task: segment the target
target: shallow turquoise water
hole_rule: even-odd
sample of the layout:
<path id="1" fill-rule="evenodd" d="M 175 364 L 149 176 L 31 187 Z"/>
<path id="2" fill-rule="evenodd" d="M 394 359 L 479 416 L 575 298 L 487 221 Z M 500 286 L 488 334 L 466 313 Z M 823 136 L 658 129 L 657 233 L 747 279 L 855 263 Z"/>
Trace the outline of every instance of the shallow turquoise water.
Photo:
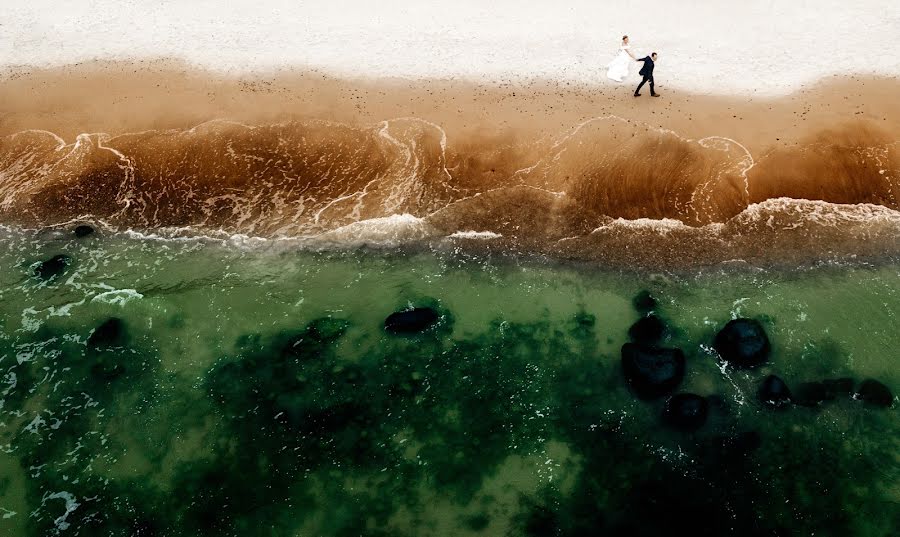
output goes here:
<path id="1" fill-rule="evenodd" d="M 756 390 L 763 377 L 773 372 L 791 384 L 840 377 L 875 378 L 896 390 L 900 385 L 896 351 L 900 346 L 900 265 L 830 267 L 778 272 L 743 267 L 676 275 L 619 273 L 549 263 L 469 256 L 456 252 L 308 252 L 275 242 L 252 244 L 191 240 L 151 240 L 126 234 L 72 239 L 65 235 L 6 230 L 0 239 L 0 375 L 0 525 L 5 535 L 643 535 L 692 530 L 701 535 L 892 535 L 900 522 L 900 426 L 896 408 L 877 408 L 847 396 L 820 405 L 772 411 L 758 404 Z M 688 373 L 679 390 L 711 397 L 710 419 L 695 433 L 673 431 L 659 422 L 663 401 L 638 401 L 624 383 L 618 357 L 629 327 L 638 317 L 631 298 L 646 289 L 659 299 L 656 310 L 671 328 L 665 345 L 684 350 Z M 735 316 L 760 319 L 773 343 L 772 359 L 759 370 L 736 370 L 721 365 L 710 345 L 717 330 Z M 382 330 L 385 317 L 409 306 L 432 306 L 444 315 L 438 325 L 420 336 L 395 336 Z M 62 252 L 74 261 L 59 277 L 44 281 L 32 276 L 32 265 Z M 87 344 L 93 330 L 111 317 L 122 319 L 126 332 L 109 347 Z"/>

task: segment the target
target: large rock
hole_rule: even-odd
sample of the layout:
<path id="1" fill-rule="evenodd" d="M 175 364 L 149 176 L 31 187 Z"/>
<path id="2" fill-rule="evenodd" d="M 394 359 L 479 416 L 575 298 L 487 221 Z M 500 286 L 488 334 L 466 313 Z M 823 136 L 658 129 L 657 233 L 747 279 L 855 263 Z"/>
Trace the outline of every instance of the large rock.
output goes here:
<path id="1" fill-rule="evenodd" d="M 681 382 L 685 373 L 685 358 L 683 352 L 676 348 L 661 348 L 638 343 L 626 343 L 621 350 L 621 359 L 624 375 L 635 394 L 644 399 L 656 398 L 672 392 Z"/>
<path id="2" fill-rule="evenodd" d="M 633 341 L 641 343 L 653 344 L 659 342 L 665 334 L 666 330 L 666 325 L 658 316 L 651 314 L 641 318 L 632 325 L 629 329 L 629 336 Z"/>
<path id="3" fill-rule="evenodd" d="M 872 379 L 868 379 L 862 382 L 857 393 L 857 397 L 868 404 L 881 407 L 890 407 L 893 403 L 893 394 L 887 386 L 876 380 Z"/>
<path id="4" fill-rule="evenodd" d="M 422 332 L 436 324 L 441 317 L 435 309 L 428 307 L 418 307 L 412 309 L 396 312 L 387 317 L 384 324 L 386 331 L 395 334 L 412 334 Z"/>
<path id="5" fill-rule="evenodd" d="M 742 318 L 733 320 L 727 323 L 715 337 L 714 348 L 725 361 L 737 367 L 748 368 L 759 366 L 767 361 L 771 349 L 769 340 L 761 324 L 755 320 Z"/>
<path id="6" fill-rule="evenodd" d="M 769 375 L 763 381 L 758 392 L 758 398 L 762 404 L 771 408 L 781 408 L 789 405 L 792 401 L 792 395 L 786 383 L 780 378 L 774 375 Z"/>
<path id="7" fill-rule="evenodd" d="M 663 419 L 666 424 L 677 429 L 684 431 L 693 431 L 701 427 L 707 421 L 709 405 L 705 397 L 691 393 L 679 393 L 668 399 L 663 411 Z"/>
<path id="8" fill-rule="evenodd" d="M 47 260 L 41 262 L 34 270 L 34 275 L 42 279 L 48 280 L 56 277 L 63 273 L 73 261 L 68 255 L 63 254 L 59 254 Z"/>

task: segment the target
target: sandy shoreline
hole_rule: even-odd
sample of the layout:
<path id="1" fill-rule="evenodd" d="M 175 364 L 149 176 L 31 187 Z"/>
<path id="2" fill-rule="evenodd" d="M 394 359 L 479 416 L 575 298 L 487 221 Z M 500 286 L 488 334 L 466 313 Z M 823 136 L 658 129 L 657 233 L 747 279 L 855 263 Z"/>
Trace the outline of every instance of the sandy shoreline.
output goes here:
<path id="1" fill-rule="evenodd" d="M 125 229 L 189 228 L 198 233 L 220 232 L 262 237 L 306 237 L 333 233 L 350 243 L 388 237 L 397 242 L 473 232 L 499 236 L 503 249 L 633 265 L 711 264 L 732 259 L 873 257 L 900 251 L 900 145 L 898 141 L 900 81 L 893 79 L 834 78 L 782 98 L 700 96 L 668 89 L 660 72 L 659 99 L 631 97 L 632 85 L 592 87 L 553 82 L 476 84 L 450 80 L 340 80 L 318 73 L 281 72 L 255 78 L 222 76 L 162 62 L 88 64 L 8 75 L 0 81 L 0 222 L 41 227 L 85 218 Z"/>
<path id="2" fill-rule="evenodd" d="M 591 86 L 541 80 L 529 83 L 497 81 L 487 84 L 440 79 L 336 79 L 324 73 L 283 71 L 251 76 L 228 76 L 191 68 L 177 62 L 162 60 L 130 62 L 94 62 L 44 70 L 18 69 L 0 76 L 0 137 L 25 129 L 45 129 L 71 140 L 81 132 L 105 132 L 113 135 L 150 129 L 189 128 L 212 119 L 229 119 L 253 124 L 298 119 L 323 119 L 356 124 L 376 123 L 387 119 L 410 116 L 436 122 L 453 138 L 513 136 L 534 139 L 559 136 L 581 122 L 598 116 L 614 115 L 673 131 L 690 138 L 714 135 L 734 138 L 755 152 L 764 148 L 784 146 L 850 122 L 863 123 L 890 134 L 900 126 L 900 106 L 894 96 L 900 92 L 900 81 L 894 78 L 832 77 L 783 97 L 697 95 L 667 88 L 665 67 L 660 68 L 657 77 L 662 99 L 632 98 L 634 76 L 628 83 Z"/>

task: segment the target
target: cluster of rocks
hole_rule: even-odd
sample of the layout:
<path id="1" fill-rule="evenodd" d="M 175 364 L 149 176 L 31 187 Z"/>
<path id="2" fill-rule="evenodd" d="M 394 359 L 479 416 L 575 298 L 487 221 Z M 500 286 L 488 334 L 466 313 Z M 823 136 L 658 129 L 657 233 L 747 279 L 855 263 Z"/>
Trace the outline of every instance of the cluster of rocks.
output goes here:
<path id="1" fill-rule="evenodd" d="M 127 337 L 125 324 L 121 319 L 113 317 L 107 320 L 95 328 L 89 336 L 86 342 L 86 346 L 91 358 L 90 373 L 92 377 L 99 380 L 110 381 L 120 377 L 126 373 L 125 367 L 118 352 L 108 352 L 125 346 Z M 74 259 L 66 254 L 57 254 L 34 265 L 32 275 L 43 282 L 51 282 L 65 273 L 74 263 Z M 71 233 L 78 240 L 92 235 L 95 231 L 90 225 L 81 224 L 72 229 Z"/>
<path id="2" fill-rule="evenodd" d="M 665 322 L 653 312 L 656 306 L 656 301 L 649 292 L 643 291 L 635 297 L 633 303 L 636 310 L 643 316 L 631 326 L 628 332 L 631 342 L 625 343 L 621 350 L 621 362 L 624 375 L 633 393 L 638 397 L 645 400 L 656 399 L 670 394 L 682 383 L 686 370 L 686 361 L 682 349 L 665 347 L 660 344 L 669 333 Z M 666 401 L 662 414 L 663 422 L 676 429 L 687 431 L 696 430 L 706 422 L 709 412 L 709 403 L 705 397 L 691 393 L 679 393 L 672 396 Z"/>
<path id="3" fill-rule="evenodd" d="M 665 347 L 661 343 L 669 332 L 665 322 L 654 313 L 657 301 L 645 290 L 635 297 L 633 304 L 642 316 L 628 331 L 631 341 L 623 345 L 621 351 L 621 364 L 625 378 L 634 394 L 639 398 L 647 400 L 655 399 L 672 394 L 682 382 L 686 371 L 686 359 L 681 349 Z M 764 379 L 759 390 L 759 398 L 764 407 L 779 408 L 790 405 L 813 406 L 842 397 L 852 397 L 875 406 L 888 407 L 893 404 L 893 395 L 883 383 L 870 379 L 864 381 L 854 390 L 855 381 L 850 378 L 826 379 L 820 382 L 808 382 L 797 385 L 792 393 L 784 381 L 774 374 Z M 762 325 L 754 319 L 738 318 L 728 322 L 714 337 L 713 347 L 723 361 L 734 367 L 746 369 L 759 367 L 768 361 L 771 351 L 771 343 Z M 706 397 L 691 393 L 676 393 L 665 402 L 662 419 L 665 423 L 677 429 L 689 431 L 698 429 L 705 423 L 709 412 L 709 403 Z"/>
<path id="4" fill-rule="evenodd" d="M 893 403 L 893 395 L 888 387 L 875 379 L 864 380 L 855 390 L 855 380 L 847 377 L 800 383 L 792 391 L 781 378 L 775 375 L 769 375 L 763 380 L 758 391 L 758 399 L 765 406 L 771 408 L 785 408 L 792 405 L 808 407 L 816 407 L 821 404 L 842 399 L 852 398 L 877 407 L 890 407 Z"/>
<path id="5" fill-rule="evenodd" d="M 58 254 L 40 262 L 33 268 L 33 275 L 43 281 L 49 281 L 55 279 L 66 271 L 68 267 L 73 264 L 73 260 L 69 255 L 63 254 Z M 84 238 L 94 233 L 94 229 L 90 226 L 81 224 L 75 227 L 72 232 L 76 238 Z"/>

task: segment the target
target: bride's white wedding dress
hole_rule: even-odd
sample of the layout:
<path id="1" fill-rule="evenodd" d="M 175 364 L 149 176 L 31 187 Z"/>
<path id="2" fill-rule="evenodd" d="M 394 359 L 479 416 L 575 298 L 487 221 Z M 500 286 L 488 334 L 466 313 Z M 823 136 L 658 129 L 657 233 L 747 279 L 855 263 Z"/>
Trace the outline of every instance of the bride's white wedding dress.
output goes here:
<path id="1" fill-rule="evenodd" d="M 607 77 L 617 82 L 622 82 L 629 72 L 629 66 L 632 61 L 631 57 L 628 53 L 629 45 L 622 45 L 617 55 L 607 66 Z"/>

